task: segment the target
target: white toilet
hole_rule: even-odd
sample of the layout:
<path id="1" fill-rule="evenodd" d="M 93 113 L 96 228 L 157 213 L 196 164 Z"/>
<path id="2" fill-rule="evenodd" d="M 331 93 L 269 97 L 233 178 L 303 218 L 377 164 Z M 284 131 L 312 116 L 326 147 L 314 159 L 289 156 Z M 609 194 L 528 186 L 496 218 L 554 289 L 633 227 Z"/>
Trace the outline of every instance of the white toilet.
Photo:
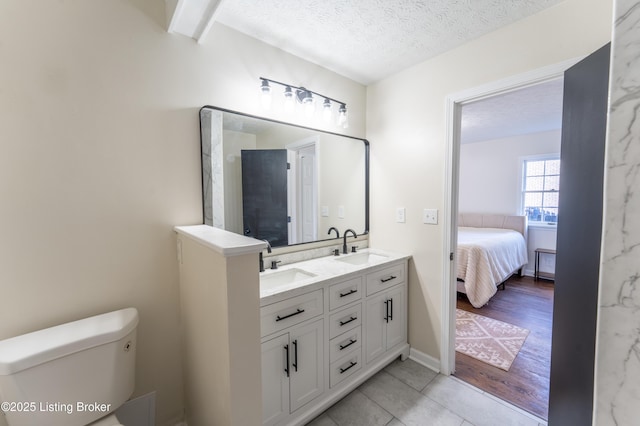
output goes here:
<path id="1" fill-rule="evenodd" d="M 138 311 L 134 308 L 127 308 L 0 341 L 0 398 L 9 426 L 112 426 L 121 424 L 112 412 L 121 406 L 131 395 L 134 389 L 135 377 L 136 330 L 138 323 Z"/>

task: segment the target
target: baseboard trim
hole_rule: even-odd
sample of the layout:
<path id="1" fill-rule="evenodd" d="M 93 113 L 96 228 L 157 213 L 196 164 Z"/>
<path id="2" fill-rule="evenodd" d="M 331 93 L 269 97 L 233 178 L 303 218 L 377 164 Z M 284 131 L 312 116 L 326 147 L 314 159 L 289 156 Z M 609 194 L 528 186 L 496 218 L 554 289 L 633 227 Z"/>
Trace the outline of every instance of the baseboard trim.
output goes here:
<path id="1" fill-rule="evenodd" d="M 534 270 L 532 269 L 524 269 L 523 275 L 526 276 L 534 277 Z"/>
<path id="2" fill-rule="evenodd" d="M 440 365 L 440 360 L 437 359 L 427 354 L 417 350 L 411 346 L 410 351 L 409 358 L 418 363 L 436 372 L 436 373 L 440 373 L 441 370 Z"/>

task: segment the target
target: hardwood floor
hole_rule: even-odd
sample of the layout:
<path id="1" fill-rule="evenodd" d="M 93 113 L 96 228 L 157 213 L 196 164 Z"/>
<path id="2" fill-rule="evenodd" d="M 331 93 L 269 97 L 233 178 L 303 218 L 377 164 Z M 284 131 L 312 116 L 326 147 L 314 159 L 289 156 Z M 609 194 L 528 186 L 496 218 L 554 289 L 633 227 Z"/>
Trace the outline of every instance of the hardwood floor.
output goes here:
<path id="1" fill-rule="evenodd" d="M 507 280 L 505 290 L 500 290 L 483 308 L 475 309 L 464 295 L 458 295 L 457 308 L 529 329 L 530 333 L 523 346 L 508 372 L 502 370 L 470 357 L 456 352 L 456 369 L 455 376 L 483 390 L 515 405 L 546 420 L 548 415 L 548 405 L 551 347 L 553 300 L 553 281 L 540 280 L 536 281 L 531 277 L 516 277 Z"/>

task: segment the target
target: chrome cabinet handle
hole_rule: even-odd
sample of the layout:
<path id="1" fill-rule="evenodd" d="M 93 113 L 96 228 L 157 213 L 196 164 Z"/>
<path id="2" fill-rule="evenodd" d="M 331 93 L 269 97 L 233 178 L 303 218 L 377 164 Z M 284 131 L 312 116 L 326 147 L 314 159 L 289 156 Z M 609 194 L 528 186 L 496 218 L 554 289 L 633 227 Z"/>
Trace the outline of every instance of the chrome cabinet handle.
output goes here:
<path id="1" fill-rule="evenodd" d="M 285 368 L 284 370 L 288 378 L 290 376 L 289 365 L 289 347 L 290 346 L 286 345 L 284 346 L 284 350 L 286 354 L 286 363 Z"/>
<path id="2" fill-rule="evenodd" d="M 340 326 L 343 326 L 354 321 L 358 319 L 359 318 L 351 316 L 349 320 L 344 321 L 340 321 Z"/>
<path id="3" fill-rule="evenodd" d="M 348 343 L 345 345 L 339 345 L 339 347 L 341 351 L 358 342 L 356 341 L 358 340 L 350 339 L 349 343 Z"/>
<path id="4" fill-rule="evenodd" d="M 299 309 L 298 307 L 297 311 L 291 314 L 287 315 L 283 317 L 277 316 L 276 318 L 276 322 L 279 321 L 289 318 L 294 316 L 305 312 L 305 310 L 303 309 Z"/>
<path id="5" fill-rule="evenodd" d="M 349 366 L 345 368 L 340 368 L 340 374 L 342 374 L 344 373 L 356 365 L 357 365 L 357 362 L 351 361 Z"/>
<path id="6" fill-rule="evenodd" d="M 340 298 L 345 297 L 352 294 L 357 292 L 359 290 L 355 289 L 353 289 L 346 293 L 340 293 L 339 296 Z"/>
<path id="7" fill-rule="evenodd" d="M 296 373 L 298 370 L 298 352 L 297 348 L 298 348 L 297 344 L 297 340 L 295 340 L 291 343 L 293 344 L 294 352 L 294 361 L 292 364 L 292 365 L 295 369 Z"/>

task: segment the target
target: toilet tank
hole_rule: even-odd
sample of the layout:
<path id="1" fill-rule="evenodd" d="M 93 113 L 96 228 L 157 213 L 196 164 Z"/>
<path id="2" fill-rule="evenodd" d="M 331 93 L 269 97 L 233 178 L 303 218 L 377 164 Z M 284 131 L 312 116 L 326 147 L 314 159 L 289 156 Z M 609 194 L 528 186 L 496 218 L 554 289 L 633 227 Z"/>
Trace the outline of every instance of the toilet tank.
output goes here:
<path id="1" fill-rule="evenodd" d="M 68 323 L 0 341 L 0 400 L 10 426 L 79 426 L 86 425 L 114 411 L 130 397 L 134 389 L 135 377 L 136 332 L 138 321 L 138 312 L 134 307 L 120 310 Z"/>

